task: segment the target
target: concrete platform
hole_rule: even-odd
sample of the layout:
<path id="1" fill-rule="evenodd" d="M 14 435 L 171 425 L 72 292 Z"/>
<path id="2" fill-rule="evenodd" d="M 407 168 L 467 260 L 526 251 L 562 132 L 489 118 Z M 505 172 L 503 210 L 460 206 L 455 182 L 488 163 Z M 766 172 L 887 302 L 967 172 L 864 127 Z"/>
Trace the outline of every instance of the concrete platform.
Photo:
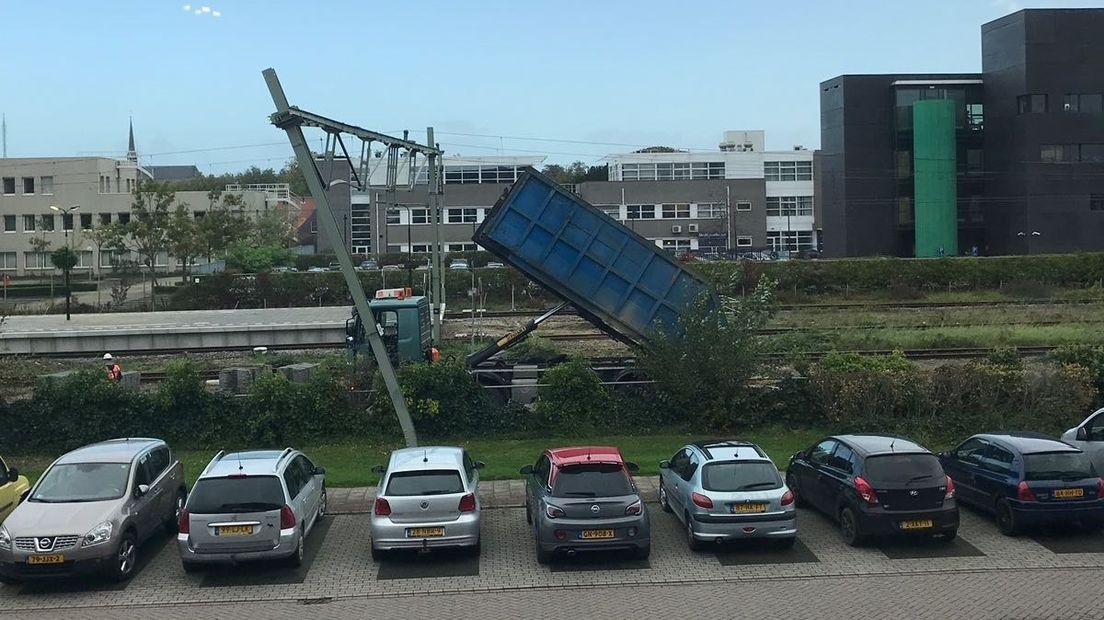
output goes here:
<path id="1" fill-rule="evenodd" d="M 68 321 L 61 315 L 10 316 L 0 330 L 0 354 L 40 354 L 108 352 L 135 352 L 174 349 L 200 350 L 232 348 L 314 346 L 330 344 L 340 348 L 345 342 L 345 321 L 350 315 L 350 307 L 333 307 L 224 310 L 130 313 L 76 314 Z"/>

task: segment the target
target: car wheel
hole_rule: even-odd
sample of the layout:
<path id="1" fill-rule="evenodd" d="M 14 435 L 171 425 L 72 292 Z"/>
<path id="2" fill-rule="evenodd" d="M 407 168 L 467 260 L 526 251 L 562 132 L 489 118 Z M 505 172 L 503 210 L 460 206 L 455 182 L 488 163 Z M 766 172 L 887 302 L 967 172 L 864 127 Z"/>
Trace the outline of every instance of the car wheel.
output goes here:
<path id="1" fill-rule="evenodd" d="M 525 515 L 527 524 L 532 525 L 533 521 L 530 503 L 526 501 L 525 509 L 526 513 Z"/>
<path id="2" fill-rule="evenodd" d="M 670 505 L 666 490 L 662 482 L 660 482 L 658 491 L 659 503 L 661 507 L 664 512 L 671 513 L 672 509 Z"/>
<path id="3" fill-rule="evenodd" d="M 138 557 L 138 548 L 136 536 L 133 532 L 128 530 L 123 535 L 120 541 L 109 572 L 109 578 L 113 581 L 120 582 L 128 580 L 133 574 Z"/>
<path id="4" fill-rule="evenodd" d="M 372 559 L 376 562 L 380 562 L 387 558 L 387 552 L 372 545 L 371 548 L 371 555 Z"/>
<path id="5" fill-rule="evenodd" d="M 688 546 L 691 551 L 698 551 L 702 550 L 704 546 L 703 542 L 699 540 L 694 536 L 693 523 L 691 516 L 686 513 L 685 520 L 685 530 Z"/>
<path id="6" fill-rule="evenodd" d="M 179 524 L 180 517 L 186 503 L 186 494 L 183 490 L 179 490 L 173 504 L 173 510 L 169 517 L 164 523 L 164 529 L 168 535 L 172 535 L 177 533 Z"/>
<path id="7" fill-rule="evenodd" d="M 792 536 L 794 537 L 783 538 L 776 541 L 778 548 L 785 550 L 791 549 L 795 546 L 796 540 L 796 536 Z"/>
<path id="8" fill-rule="evenodd" d="M 786 484 L 790 491 L 794 494 L 795 506 L 799 508 L 804 508 L 808 506 L 808 504 L 800 493 L 796 482 L 796 478 L 793 474 L 787 473 L 786 478 Z"/>
<path id="9" fill-rule="evenodd" d="M 316 522 L 323 520 L 325 518 L 328 505 L 328 498 L 326 489 L 324 485 L 321 490 L 321 493 L 319 501 L 319 506 L 316 517 Z"/>
<path id="10" fill-rule="evenodd" d="M 535 550 L 538 564 L 546 565 L 552 562 L 554 552 L 544 549 L 540 542 L 539 529 L 535 528 L 534 529 Z"/>
<path id="11" fill-rule="evenodd" d="M 846 507 L 841 510 L 839 517 L 840 528 L 845 542 L 850 546 L 854 547 L 858 547 L 863 544 L 864 538 L 861 532 L 857 517 L 851 507 Z"/>
<path id="12" fill-rule="evenodd" d="M 303 563 L 305 551 L 305 544 L 304 529 L 300 526 L 299 531 L 298 543 L 296 549 L 287 559 L 287 565 L 294 568 L 300 567 Z"/>
<path id="13" fill-rule="evenodd" d="M 481 554 L 481 538 L 476 544 L 466 549 L 468 555 L 472 557 L 479 557 Z"/>
<path id="14" fill-rule="evenodd" d="M 957 529 L 952 529 L 935 536 L 936 541 L 945 544 L 949 544 L 953 542 L 956 538 L 958 533 Z"/>
<path id="15" fill-rule="evenodd" d="M 1011 506 L 1008 501 L 1002 498 L 996 503 L 996 517 L 998 527 L 1002 534 L 1009 536 L 1017 536 L 1020 532 L 1020 527 Z"/>
<path id="16" fill-rule="evenodd" d="M 203 565 L 201 563 L 182 561 L 182 567 L 184 572 L 189 574 L 193 574 L 199 572 L 203 569 Z"/>
<path id="17" fill-rule="evenodd" d="M 643 546 L 637 547 L 634 551 L 634 557 L 636 560 L 643 561 L 648 559 L 650 555 L 651 547 L 650 543 Z"/>

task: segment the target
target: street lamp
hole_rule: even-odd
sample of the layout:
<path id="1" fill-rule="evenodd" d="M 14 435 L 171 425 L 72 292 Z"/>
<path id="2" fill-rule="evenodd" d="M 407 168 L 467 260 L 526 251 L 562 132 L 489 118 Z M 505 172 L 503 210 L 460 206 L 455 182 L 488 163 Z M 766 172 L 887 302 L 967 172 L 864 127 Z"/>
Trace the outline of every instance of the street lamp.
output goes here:
<path id="1" fill-rule="evenodd" d="M 1024 238 L 1025 242 L 1025 249 L 1026 253 L 1030 254 L 1030 237 L 1037 237 L 1041 236 L 1041 232 L 1035 230 L 1028 233 L 1024 231 L 1019 231 L 1017 234 L 1018 237 Z"/>
<path id="2" fill-rule="evenodd" d="M 65 217 L 70 217 L 70 226 L 72 226 L 72 212 L 79 209 L 80 205 L 74 205 L 65 208 L 51 205 L 49 209 L 62 214 L 62 225 L 65 238 L 65 244 L 67 255 L 63 271 L 66 296 L 66 321 L 71 320 L 71 295 L 70 278 L 72 254 L 72 250 L 69 244 L 69 228 L 66 228 L 65 221 Z"/>

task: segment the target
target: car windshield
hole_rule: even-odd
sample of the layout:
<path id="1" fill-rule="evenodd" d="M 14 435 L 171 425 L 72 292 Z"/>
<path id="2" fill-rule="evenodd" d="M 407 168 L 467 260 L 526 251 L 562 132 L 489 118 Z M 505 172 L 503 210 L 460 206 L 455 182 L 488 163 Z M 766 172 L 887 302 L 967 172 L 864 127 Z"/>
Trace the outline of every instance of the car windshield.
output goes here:
<path id="1" fill-rule="evenodd" d="M 555 478 L 553 496 L 560 497 L 605 497 L 629 495 L 633 493 L 631 483 L 622 465 L 621 464 L 592 464 L 570 465 L 560 468 Z"/>
<path id="2" fill-rule="evenodd" d="M 29 499 L 33 502 L 56 503 L 104 501 L 118 499 L 124 496 L 127 490 L 130 468 L 130 463 L 82 463 L 78 464 L 62 464 L 51 467 L 44 475 L 34 493 Z"/>
<path id="3" fill-rule="evenodd" d="M 1045 453 L 1029 454 L 1024 456 L 1025 480 L 1076 480 L 1097 477 L 1089 456 L 1082 452 L 1059 452 L 1057 453 Z"/>
<path id="4" fill-rule="evenodd" d="M 283 488 L 278 477 L 269 475 L 259 476 L 225 477 L 199 479 L 193 488 L 187 502 L 189 512 L 197 514 L 218 514 L 273 511 L 281 509 L 285 502 Z"/>
<path id="5" fill-rule="evenodd" d="M 391 496 L 417 496 L 455 494 L 464 492 L 463 481 L 458 470 L 428 470 L 425 471 L 397 472 L 391 475 L 387 488 L 386 495 Z"/>
<path id="6" fill-rule="evenodd" d="M 762 461 L 732 461 L 707 464 L 702 471 L 702 485 L 705 490 L 719 492 L 726 492 L 768 490 L 781 488 L 782 482 L 774 463 Z"/>
<path id="7" fill-rule="evenodd" d="M 935 456 L 930 454 L 892 454 L 881 456 L 874 456 L 866 460 L 864 477 L 872 484 L 891 483 L 922 483 L 933 482 L 944 483 L 945 475 L 940 464 Z"/>

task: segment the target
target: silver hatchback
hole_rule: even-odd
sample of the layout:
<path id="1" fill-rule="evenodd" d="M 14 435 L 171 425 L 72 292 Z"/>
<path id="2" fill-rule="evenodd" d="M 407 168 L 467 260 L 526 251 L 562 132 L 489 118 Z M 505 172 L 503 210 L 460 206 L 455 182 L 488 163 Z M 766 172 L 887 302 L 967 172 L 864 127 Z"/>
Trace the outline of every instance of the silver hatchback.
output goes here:
<path id="1" fill-rule="evenodd" d="M 261 560 L 283 560 L 292 566 L 298 566 L 303 562 L 306 537 L 325 515 L 327 503 L 324 469 L 316 466 L 302 453 L 291 448 L 283 450 L 263 450 L 229 453 L 219 452 L 196 481 L 179 521 L 178 546 L 184 570 L 191 573 L 206 564 Z"/>
<path id="2" fill-rule="evenodd" d="M 460 547 L 478 555 L 481 547 L 480 528 L 481 503 L 478 497 L 479 472 L 484 466 L 483 462 L 473 461 L 464 449 L 457 447 L 420 447 L 392 451 L 387 467 L 376 467 L 372 470 L 382 476 L 370 521 L 372 559 L 380 560 L 387 551 L 402 549 L 420 549 Z"/>
<path id="3" fill-rule="evenodd" d="M 753 443 L 738 441 L 702 441 L 684 446 L 668 461 L 661 462 L 659 501 L 665 511 L 674 513 L 683 524 L 688 544 L 692 550 L 699 550 L 707 544 L 743 539 L 771 539 L 786 547 L 793 546 L 797 532 L 796 513 L 793 493 L 788 489 L 774 464 L 760 448 Z"/>

